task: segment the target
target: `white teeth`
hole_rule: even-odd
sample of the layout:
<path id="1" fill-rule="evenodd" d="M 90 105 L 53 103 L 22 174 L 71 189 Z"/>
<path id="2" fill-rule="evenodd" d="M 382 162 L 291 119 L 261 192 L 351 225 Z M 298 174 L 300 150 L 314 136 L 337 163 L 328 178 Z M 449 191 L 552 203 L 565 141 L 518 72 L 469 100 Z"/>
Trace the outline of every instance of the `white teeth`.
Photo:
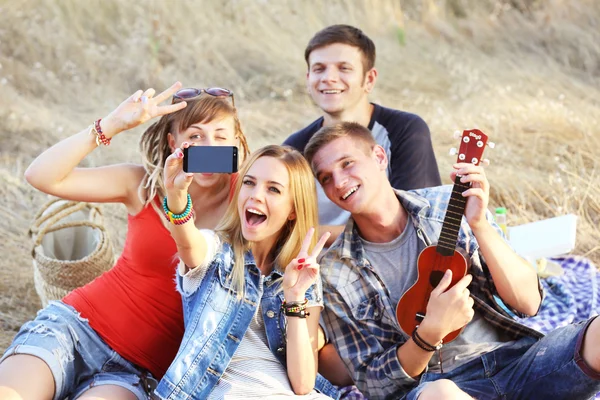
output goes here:
<path id="1" fill-rule="evenodd" d="M 248 212 L 258 215 L 264 216 L 265 214 L 255 209 L 251 208 L 247 209 Z"/>
<path id="2" fill-rule="evenodd" d="M 343 200 L 346 200 L 350 195 L 356 191 L 357 191 L 358 187 L 357 185 L 356 187 L 354 187 L 349 190 L 342 196 Z"/>
<path id="3" fill-rule="evenodd" d="M 341 93 L 341 90 L 323 90 L 322 92 L 325 94 L 337 94 Z"/>

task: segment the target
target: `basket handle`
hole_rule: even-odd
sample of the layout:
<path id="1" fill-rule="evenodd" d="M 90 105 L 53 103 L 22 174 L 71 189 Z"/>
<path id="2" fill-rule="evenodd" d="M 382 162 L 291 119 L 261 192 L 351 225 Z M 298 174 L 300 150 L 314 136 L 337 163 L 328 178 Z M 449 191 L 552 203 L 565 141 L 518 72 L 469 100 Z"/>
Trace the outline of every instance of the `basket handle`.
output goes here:
<path id="1" fill-rule="evenodd" d="M 63 229 L 74 227 L 86 226 L 100 230 L 101 233 L 106 233 L 106 230 L 104 226 L 90 221 L 72 221 L 54 225 L 46 224 L 39 232 L 33 245 L 31 253 L 33 258 L 35 258 L 35 248 L 40 245 L 42 241 L 44 236 L 49 233 Z"/>
<path id="2" fill-rule="evenodd" d="M 48 214 L 42 215 L 50 206 L 59 201 L 64 201 L 63 199 L 57 198 L 58 199 L 53 199 L 43 205 L 36 214 L 28 232 L 28 234 L 31 238 L 35 234 L 40 234 L 43 230 L 42 225 L 50 226 L 53 225 L 61 219 L 76 212 L 88 207 L 90 208 L 90 217 L 93 217 L 94 212 L 102 218 L 102 212 L 98 206 L 85 202 L 67 201 Z"/>

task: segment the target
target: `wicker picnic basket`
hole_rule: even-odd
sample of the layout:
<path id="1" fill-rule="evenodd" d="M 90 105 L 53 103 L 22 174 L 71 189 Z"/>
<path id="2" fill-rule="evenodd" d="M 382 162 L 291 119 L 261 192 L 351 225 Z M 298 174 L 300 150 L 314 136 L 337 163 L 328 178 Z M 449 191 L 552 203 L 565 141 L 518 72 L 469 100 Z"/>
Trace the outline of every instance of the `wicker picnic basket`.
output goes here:
<path id="1" fill-rule="evenodd" d="M 113 266 L 114 259 L 111 241 L 103 224 L 103 219 L 101 211 L 98 206 L 83 202 L 68 201 L 60 199 L 54 199 L 42 206 L 31 225 L 29 233 L 33 241 L 32 255 L 33 259 L 34 285 L 44 307 L 51 300 L 59 300 L 72 290 L 88 283 Z"/>

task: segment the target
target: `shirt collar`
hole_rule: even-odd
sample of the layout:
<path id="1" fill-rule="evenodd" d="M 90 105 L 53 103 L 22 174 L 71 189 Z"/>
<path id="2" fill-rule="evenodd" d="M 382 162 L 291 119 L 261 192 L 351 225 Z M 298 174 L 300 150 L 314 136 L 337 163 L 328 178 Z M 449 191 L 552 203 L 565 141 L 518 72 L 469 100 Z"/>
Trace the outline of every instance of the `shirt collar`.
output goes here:
<path id="1" fill-rule="evenodd" d="M 352 217 L 348 221 L 344 229 L 342 241 L 340 245 L 340 258 L 354 259 L 359 266 L 364 265 L 364 250 L 355 222 Z M 423 197 L 413 192 L 393 189 L 396 195 L 406 212 L 412 216 L 411 219 L 417 229 L 419 225 L 421 217 L 425 215 L 429 207 L 431 206 L 429 201 Z"/>

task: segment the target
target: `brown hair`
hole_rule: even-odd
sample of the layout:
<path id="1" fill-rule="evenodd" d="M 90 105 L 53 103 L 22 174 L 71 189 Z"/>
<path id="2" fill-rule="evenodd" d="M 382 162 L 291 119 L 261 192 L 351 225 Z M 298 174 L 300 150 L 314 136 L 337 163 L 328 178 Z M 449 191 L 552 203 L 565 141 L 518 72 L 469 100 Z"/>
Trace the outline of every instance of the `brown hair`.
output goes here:
<path id="1" fill-rule="evenodd" d="M 365 74 L 375 66 L 376 50 L 375 45 L 371 39 L 358 28 L 348 25 L 333 25 L 323 29 L 315 34 L 309 42 L 304 53 L 307 66 L 310 67 L 309 60 L 309 56 L 313 50 L 337 43 L 344 44 L 358 48 L 362 54 L 364 73 Z"/>
<path id="2" fill-rule="evenodd" d="M 371 150 L 377 144 L 370 130 L 359 123 L 353 122 L 342 122 L 331 126 L 322 128 L 313 135 L 305 147 L 304 154 L 310 165 L 313 166 L 312 162 L 314 157 L 319 150 L 328 144 L 339 138 L 348 137 L 352 139 L 367 152 Z"/>
<path id="3" fill-rule="evenodd" d="M 171 153 L 168 138 L 168 133 L 177 133 L 183 131 L 195 123 L 206 123 L 218 119 L 230 116 L 234 117 L 235 135 L 240 141 L 242 162 L 250 153 L 248 145 L 235 109 L 228 99 L 206 95 L 190 100 L 186 100 L 187 106 L 181 110 L 164 116 L 148 128 L 141 136 L 139 145 L 143 158 L 142 164 L 147 174 L 139 188 L 140 198 L 146 205 L 158 195 L 161 199 L 166 196 L 162 175 L 165 160 Z"/>

